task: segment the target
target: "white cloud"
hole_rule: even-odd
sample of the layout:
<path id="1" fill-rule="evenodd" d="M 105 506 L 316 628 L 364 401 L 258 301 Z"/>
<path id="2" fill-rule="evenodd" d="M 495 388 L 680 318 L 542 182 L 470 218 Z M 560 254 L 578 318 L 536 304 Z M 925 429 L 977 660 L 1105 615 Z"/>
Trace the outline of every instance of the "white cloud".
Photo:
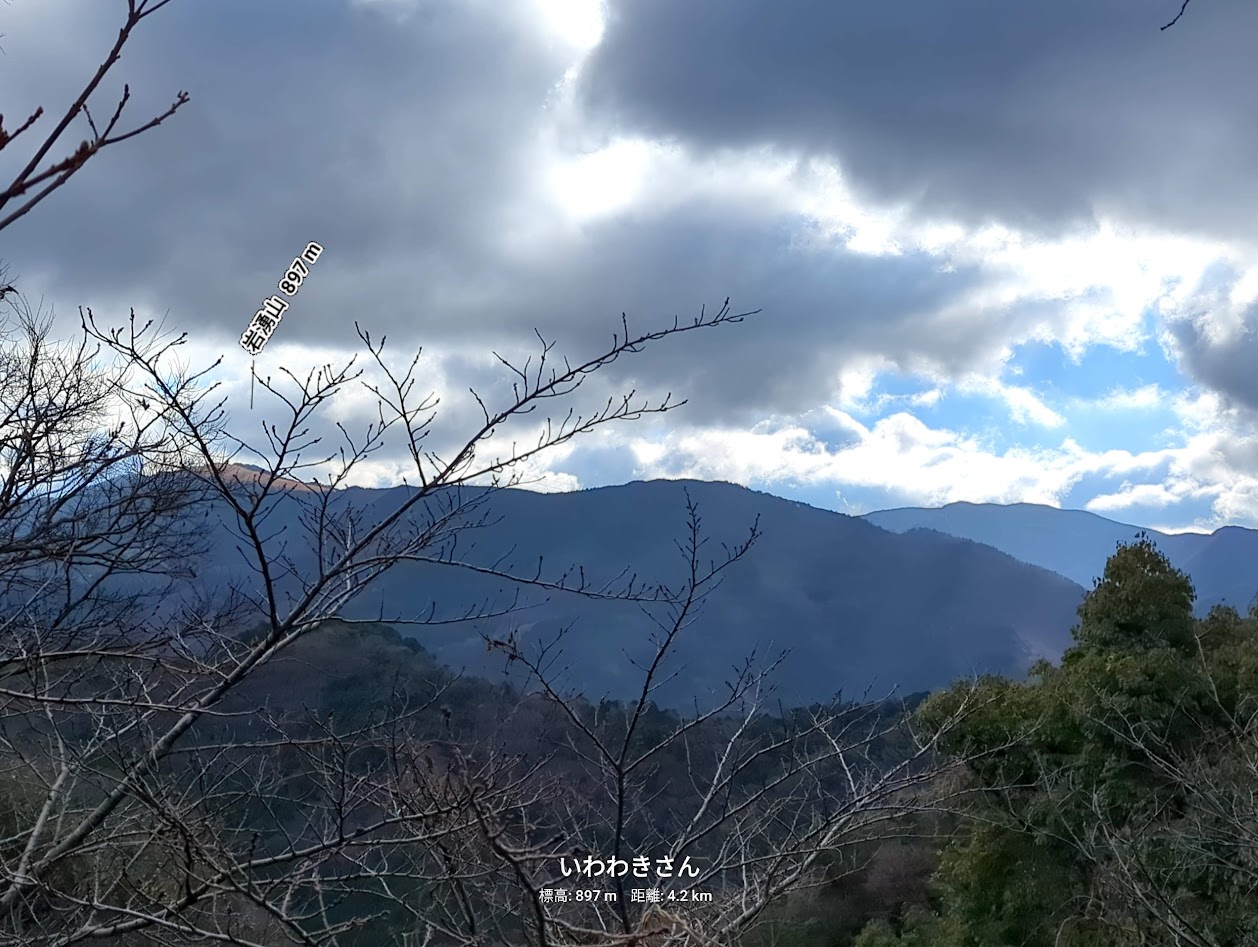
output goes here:
<path id="1" fill-rule="evenodd" d="M 1076 410 L 1128 411 L 1145 410 L 1161 407 L 1167 403 L 1168 395 L 1158 384 L 1148 384 L 1134 388 L 1119 387 L 1112 389 L 1099 398 L 1090 399 L 1072 398 L 1070 402 L 1072 408 Z"/>
<path id="2" fill-rule="evenodd" d="M 1190 534 L 1207 535 L 1213 532 L 1217 527 L 1195 524 L 1183 525 L 1179 524 L 1171 525 L 1163 525 L 1156 522 L 1147 523 L 1147 528 L 1165 534 Z"/>
<path id="3" fill-rule="evenodd" d="M 1098 455 L 1089 455 L 1068 439 L 1056 450 L 1034 451 L 1017 448 L 998 453 L 974 438 L 949 430 L 931 428 L 909 413 L 896 413 L 867 427 L 847 413 L 832 408 L 827 410 L 833 428 L 851 435 L 855 444 L 831 450 L 804 426 L 779 426 L 774 430 L 748 431 L 712 429 L 675 434 L 655 443 L 632 442 L 638 462 L 649 476 L 675 476 L 727 480 L 746 484 L 788 481 L 808 484 L 880 488 L 914 503 L 935 505 L 962 500 L 974 502 L 1032 502 L 1058 504 L 1062 495 L 1083 475 L 1104 462 Z"/>
<path id="4" fill-rule="evenodd" d="M 791 484 L 833 488 L 840 494 L 851 487 L 884 491 L 889 503 L 935 506 L 958 501 L 1003 503 L 1028 502 L 1057 506 L 1084 478 L 1122 479 L 1119 489 L 1099 494 L 1085 506 L 1103 515 L 1132 509 L 1170 511 L 1179 504 L 1207 504 L 1211 514 L 1173 525 L 1171 529 L 1209 530 L 1228 523 L 1258 523 L 1258 446 L 1221 431 L 1190 435 L 1178 446 L 1134 453 L 1126 450 L 1087 451 L 1068 436 L 1055 448 L 997 450 L 983 440 L 957 431 L 931 427 L 909 413 L 899 412 L 867 426 L 844 410 L 828 407 L 805 418 L 766 422 L 750 430 L 716 428 L 676 430 L 655 438 L 628 437 L 635 461 L 634 476 L 713 479 L 771 488 Z"/>
<path id="5" fill-rule="evenodd" d="M 875 413 L 880 409 L 883 396 L 879 396 L 873 403 L 869 399 L 873 388 L 880 375 L 887 367 L 886 360 L 878 358 L 867 358 L 853 361 L 841 369 L 838 374 L 839 403 L 842 408 L 864 414 Z"/>
<path id="6" fill-rule="evenodd" d="M 1183 498 L 1182 494 L 1178 496 L 1163 484 L 1143 484 L 1135 485 L 1125 482 L 1117 493 L 1099 495 L 1087 501 L 1085 508 L 1093 512 L 1102 513 L 1110 513 L 1124 510 L 1138 506 L 1163 508 L 1178 502 Z"/>
<path id="7" fill-rule="evenodd" d="M 994 377 L 971 376 L 962 380 L 956 387 L 963 393 L 980 394 L 1001 400 L 1009 411 L 1011 419 L 1016 423 L 1024 425 L 1030 423 L 1049 428 L 1060 428 L 1066 424 L 1066 418 L 1048 406 L 1029 387 L 1010 385 Z"/>

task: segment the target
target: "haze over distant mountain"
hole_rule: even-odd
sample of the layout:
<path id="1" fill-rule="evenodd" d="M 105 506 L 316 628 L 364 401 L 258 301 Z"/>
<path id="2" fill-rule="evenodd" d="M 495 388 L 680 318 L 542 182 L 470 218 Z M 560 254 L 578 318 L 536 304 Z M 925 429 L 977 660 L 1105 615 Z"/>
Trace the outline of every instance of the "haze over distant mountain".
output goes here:
<path id="1" fill-rule="evenodd" d="M 1210 534 L 1169 534 L 1117 522 L 1088 512 L 1026 503 L 1006 505 L 959 502 L 938 508 L 903 508 L 872 512 L 861 517 L 879 527 L 901 533 L 923 528 L 989 545 L 1025 562 L 1049 569 L 1090 588 L 1119 542 L 1130 542 L 1140 531 L 1146 532 L 1176 567 L 1191 576 L 1198 593 L 1197 611 L 1203 612 L 1215 604 L 1231 604 L 1244 613 L 1258 590 L 1258 531 L 1234 526 L 1223 527 Z"/>
<path id="2" fill-rule="evenodd" d="M 988 547 L 930 531 L 900 535 L 864 521 L 721 482 L 653 481 L 555 495 L 506 489 L 484 500 L 496 523 L 464 532 L 457 547 L 461 561 L 534 575 L 541 556 L 543 577 L 554 578 L 575 564 L 595 583 L 614 577 L 627 567 L 644 581 L 677 584 L 685 573 L 675 542 L 686 539 L 686 490 L 697 502 L 708 542 L 701 559 L 722 558 L 721 543 L 738 543 L 758 516 L 763 536 L 682 634 L 666 673 L 679 675 L 656 698 L 677 706 L 714 689 L 720 693 L 733 668 L 754 650 L 764 659 L 787 647 L 792 653 L 774 678 L 787 702 L 824 699 L 840 689 L 850 696 L 899 688 L 904 694 L 934 688 L 979 670 L 1020 675 L 1036 657 L 1058 657 L 1067 645 L 1083 590 L 1078 584 Z M 513 616 L 426 628 L 399 625 L 444 661 L 473 673 L 500 673 L 504 659 L 488 654 L 482 634 L 502 639 L 514 628 L 526 650 L 552 638 L 563 626 L 572 625 L 557 666 L 567 683 L 591 696 L 634 697 L 641 678 L 624 653 L 641 663 L 650 656 L 649 634 L 659 630 L 635 603 L 591 601 L 569 594 L 523 589 L 521 602 L 531 606 Z M 501 579 L 438 563 L 400 563 L 346 611 L 347 618 L 405 615 L 453 616 L 482 601 L 510 602 L 514 589 Z M 311 502 L 309 491 L 283 491 L 266 523 L 274 551 L 282 544 L 299 573 L 314 566 L 298 522 L 303 503 Z M 224 524 L 211 530 L 214 545 L 200 580 L 257 582 L 233 547 L 239 543 Z M 333 507 L 351 503 L 365 511 L 364 527 L 395 507 L 412 488 L 342 490 Z M 285 594 L 297 594 L 295 580 L 287 579 Z M 662 609 L 652 605 L 646 611 L 663 618 Z"/>

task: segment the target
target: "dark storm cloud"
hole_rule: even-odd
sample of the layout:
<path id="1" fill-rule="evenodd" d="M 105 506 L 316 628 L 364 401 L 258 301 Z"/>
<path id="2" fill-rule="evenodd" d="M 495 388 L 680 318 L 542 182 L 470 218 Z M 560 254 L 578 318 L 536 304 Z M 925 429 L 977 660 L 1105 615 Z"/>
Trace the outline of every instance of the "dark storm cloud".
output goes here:
<path id="1" fill-rule="evenodd" d="M 179 88 L 190 91 L 193 100 L 162 127 L 103 153 L 66 187 L 5 234 L 21 240 L 0 249 L 18 271 L 50 269 L 65 306 L 116 292 L 135 304 L 168 307 L 178 325 L 238 332 L 293 257 L 312 239 L 328 248 L 293 311 L 315 337 L 345 326 L 372 295 L 416 322 L 436 317 L 422 308 L 424 291 L 480 277 L 479 244 L 503 206 L 529 175 L 520 150 L 565 63 L 529 34 L 520 3 L 435 4 L 404 20 L 341 3 L 177 2 L 142 22 L 116 71 L 114 89 L 129 81 L 137 100 L 128 108 L 137 120 L 158 112 Z M 50 4 L 46 13 L 7 30 L 5 71 L 25 78 L 12 112 L 29 103 L 63 108 L 109 47 L 123 4 Z M 336 341 L 347 345 L 353 337 L 338 331 Z M 49 34 L 74 40 L 50 44 Z M 98 112 L 112 103 L 103 95 Z"/>
<path id="2" fill-rule="evenodd" d="M 311 239 L 326 247 L 280 329 L 283 341 L 359 349 L 351 324 L 358 318 L 378 336 L 387 332 L 396 357 L 422 343 L 433 353 L 493 348 L 529 353 L 535 326 L 573 358 L 600 352 L 626 310 L 633 329 L 651 330 L 732 297 L 735 308 L 765 310 L 743 326 L 668 341 L 601 378 L 593 402 L 626 386 L 692 398 L 686 420 L 757 420 L 765 414 L 807 410 L 834 393 L 838 372 L 849 358 L 879 354 L 900 362 L 967 367 L 990 356 L 1002 343 L 993 314 L 977 311 L 963 324 L 938 325 L 934 312 L 976 287 L 977 270 L 946 273 L 924 253 L 881 257 L 793 247 L 789 238 L 806 222 L 739 197 L 684 202 L 662 212 L 643 209 L 568 233 L 552 219 L 537 221 L 555 242 L 525 254 L 507 251 L 500 238 L 538 183 L 537 133 L 568 60 L 548 48 L 521 3 L 429 3 L 404 21 L 342 4 L 199 4 L 178 0 L 141 25 L 116 77 L 137 91 L 136 118 L 157 112 L 179 87 L 191 91 L 192 101 L 165 125 L 96 159 L 69 185 L 11 231 L 23 239 L 10 253 L 16 269 L 50 270 L 49 291 L 60 308 L 111 301 L 168 311 L 171 327 L 232 343 L 292 257 Z M 118 7 L 101 3 L 87 21 L 64 20 L 66 44 L 50 51 L 30 30 L 9 37 L 14 70 L 26 70 L 47 103 L 66 101 L 108 41 Z M 453 389 L 485 384 L 483 368 L 452 360 Z M 80 4 L 52 4 L 50 12 L 80 11 Z"/>
<path id="3" fill-rule="evenodd" d="M 519 327 L 537 327 L 574 361 L 602 352 L 620 326 L 620 313 L 626 311 L 634 334 L 693 319 L 705 304 L 711 314 L 728 295 L 734 312 L 763 309 L 742 324 L 705 330 L 661 341 L 596 376 L 600 394 L 631 387 L 690 398 L 686 422 L 756 422 L 768 414 L 807 411 L 836 393 L 838 371 L 855 358 L 882 356 L 905 366 L 964 367 L 996 359 L 1010 312 L 988 313 L 976 305 L 959 324 L 937 325 L 936 310 L 963 297 L 981 282 L 978 270 L 963 267 L 944 273 L 935 259 L 915 252 L 874 258 L 835 247 L 810 251 L 783 242 L 781 222 L 760 209 L 723 202 L 695 202 L 658 214 L 638 214 L 587 228 L 582 241 L 526 265 L 504 263 L 501 276 L 513 291 L 500 307 L 448 309 L 451 325 L 479 324 L 490 338 L 517 338 L 521 353 L 536 349 Z"/>
<path id="4" fill-rule="evenodd" d="M 590 117 L 608 128 L 676 139 L 700 151 L 763 144 L 835 158 L 856 189 L 878 199 L 915 202 L 925 211 L 969 222 L 993 220 L 1052 231 L 1091 220 L 1095 207 L 1185 229 L 1252 237 L 1253 209 L 1258 203 L 1258 126 L 1253 94 L 1258 74 L 1252 39 L 1258 32 L 1258 5 L 1226 2 L 1196 2 L 1173 30 L 1159 31 L 1180 3 L 1125 0 L 953 0 L 888 0 L 858 4 L 795 0 L 609 0 L 607 35 L 582 72 L 580 94 Z"/>
<path id="5" fill-rule="evenodd" d="M 976 267 L 947 272 L 926 253 L 874 256 L 792 244 L 805 220 L 780 213 L 754 196 L 681 201 L 662 211 L 649 204 L 569 233 L 537 195 L 546 167 L 537 139 L 571 56 L 549 45 L 518 0 L 423 3 L 406 19 L 347 4 L 176 1 L 140 26 L 114 79 L 132 83 L 135 119 L 159 112 L 179 88 L 193 100 L 164 126 L 100 155 L 66 188 L 8 231 L 0 255 L 19 273 L 51 274 L 36 290 L 65 310 L 81 303 L 146 306 L 169 314 L 170 326 L 231 345 L 289 261 L 311 239 L 327 247 L 280 328 L 284 342 L 358 350 L 351 323 L 358 318 L 399 355 L 421 345 L 444 357 L 493 348 L 527 354 L 535 326 L 576 359 L 600 351 L 627 310 L 633 329 L 649 330 L 732 296 L 735 309 L 765 309 L 744 325 L 667 341 L 590 383 L 591 404 L 627 386 L 690 397 L 684 423 L 745 422 L 810 410 L 834 395 L 839 371 L 855 358 L 880 356 L 905 369 L 954 373 L 993 367 L 1004 345 L 1065 317 L 1058 302 L 1029 300 L 997 309 L 966 302 L 985 277 Z M 843 12 L 790 0 L 760 7 L 642 0 L 614 11 L 607 35 L 582 72 L 587 118 L 596 124 L 617 121 L 682 138 L 695 148 L 766 142 L 816 153 L 836 149 L 869 186 L 891 195 L 916 189 L 970 217 L 997 214 L 1059 220 L 1133 161 L 1132 175 L 1179 170 L 1191 135 L 1167 133 L 1175 121 L 1210 125 L 1236 105 L 1226 82 L 1206 96 L 1201 75 L 1218 79 L 1238 41 L 1213 29 L 1223 15 L 1208 5 L 1176 35 L 1158 34 L 1146 7 L 1019 5 L 1017 15 L 970 3 L 948 14 L 875 4 Z M 10 109 L 68 102 L 111 41 L 121 4 L 21 3 L 12 9 L 34 14 L 0 28 L 6 35 L 3 68 L 26 79 Z M 454 390 L 487 383 L 487 365 L 457 358 L 446 365 Z M 522 251 L 509 238 L 525 210 L 547 237 Z M 1115 107 L 1137 103 L 1147 108 L 1125 123 L 1112 121 Z M 1169 57 L 1169 78 L 1149 84 L 1148 69 Z M 1245 151 L 1234 148 L 1210 160 L 1241 161 Z M 1160 148 L 1141 155 L 1158 123 Z"/>
<path id="6" fill-rule="evenodd" d="M 1188 302 L 1167 320 L 1167 326 L 1182 370 L 1197 382 L 1219 393 L 1230 407 L 1241 409 L 1251 423 L 1258 420 L 1258 376 L 1253 368 L 1258 362 L 1258 302 L 1252 303 L 1229 315 L 1227 311 L 1234 308 L 1228 299 L 1241 276 L 1231 265 L 1217 265 L 1207 270 Z M 1220 333 L 1209 328 L 1216 319 L 1224 324 L 1237 323 L 1239 328 Z"/>

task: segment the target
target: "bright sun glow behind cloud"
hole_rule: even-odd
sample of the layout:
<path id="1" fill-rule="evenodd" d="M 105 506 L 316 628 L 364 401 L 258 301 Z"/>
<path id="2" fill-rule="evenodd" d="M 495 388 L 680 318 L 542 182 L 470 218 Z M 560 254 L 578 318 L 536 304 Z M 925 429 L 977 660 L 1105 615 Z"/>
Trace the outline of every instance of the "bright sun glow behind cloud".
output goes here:
<path id="1" fill-rule="evenodd" d="M 535 0 L 536 6 L 549 33 L 564 42 L 584 52 L 597 46 L 603 35 L 604 23 L 601 0 Z"/>
<path id="2" fill-rule="evenodd" d="M 640 192 L 651 158 L 651 145 L 641 139 L 621 139 L 600 150 L 560 160 L 552 170 L 550 180 L 554 196 L 566 213 L 577 221 L 615 213 L 634 203 Z"/>

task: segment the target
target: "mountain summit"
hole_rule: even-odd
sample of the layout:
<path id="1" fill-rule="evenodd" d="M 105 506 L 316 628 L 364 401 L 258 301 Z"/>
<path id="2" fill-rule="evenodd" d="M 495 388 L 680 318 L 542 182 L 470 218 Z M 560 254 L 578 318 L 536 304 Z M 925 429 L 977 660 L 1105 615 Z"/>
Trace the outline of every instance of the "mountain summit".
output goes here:
<path id="1" fill-rule="evenodd" d="M 1174 566 L 1190 576 L 1198 593 L 1197 608 L 1202 614 L 1215 604 L 1230 604 L 1244 614 L 1258 589 L 1258 531 L 1234 526 L 1223 527 L 1210 534 L 1170 534 L 1113 521 L 1089 512 L 1024 503 L 1007 505 L 958 502 L 937 508 L 901 508 L 868 513 L 862 518 L 877 526 L 900 533 L 925 529 L 985 544 L 1025 562 L 1056 572 L 1088 588 L 1102 574 L 1106 561 L 1120 542 L 1130 542 L 1140 532 L 1147 533 Z"/>
<path id="2" fill-rule="evenodd" d="M 840 690 L 851 696 L 897 689 L 909 693 L 944 686 L 956 677 L 986 671 L 1020 675 L 1036 657 L 1057 658 L 1066 647 L 1084 589 L 1072 581 L 986 546 L 933 532 L 895 533 L 865 520 L 818 509 L 723 482 L 653 481 L 567 493 L 544 494 L 510 488 L 485 497 L 475 516 L 489 521 L 461 532 L 458 559 L 470 566 L 552 577 L 578 566 L 594 586 L 626 572 L 649 584 L 679 585 L 686 565 L 675 544 L 686 537 L 688 495 L 697 503 L 707 543 L 701 561 L 722 558 L 721 545 L 741 542 L 758 516 L 762 539 L 731 569 L 678 640 L 656 700 L 681 706 L 708 692 L 721 693 L 734 668 L 753 652 L 765 663 L 787 648 L 789 656 L 777 672 L 778 695 L 788 702 L 821 700 Z M 631 662 L 648 661 L 665 609 L 524 587 L 520 591 L 521 610 L 498 618 L 429 625 L 397 625 L 445 662 L 478 674 L 502 668 L 500 653 L 487 654 L 483 635 L 503 640 L 513 633 L 525 648 L 537 649 L 570 625 L 559 663 L 566 684 L 593 697 L 634 698 L 642 678 Z M 347 618 L 430 616 L 435 622 L 465 614 L 481 603 L 511 603 L 517 588 L 500 578 L 435 562 L 401 562 L 379 579 L 345 612 Z M 268 516 L 268 533 L 298 574 L 312 574 L 315 562 L 301 527 L 303 509 L 315 500 L 307 490 L 282 490 Z M 379 520 L 412 488 L 338 490 L 333 508 L 351 504 L 363 512 L 362 529 Z M 225 514 L 204 576 L 250 586 L 256 577 L 233 564 L 241 561 Z"/>

